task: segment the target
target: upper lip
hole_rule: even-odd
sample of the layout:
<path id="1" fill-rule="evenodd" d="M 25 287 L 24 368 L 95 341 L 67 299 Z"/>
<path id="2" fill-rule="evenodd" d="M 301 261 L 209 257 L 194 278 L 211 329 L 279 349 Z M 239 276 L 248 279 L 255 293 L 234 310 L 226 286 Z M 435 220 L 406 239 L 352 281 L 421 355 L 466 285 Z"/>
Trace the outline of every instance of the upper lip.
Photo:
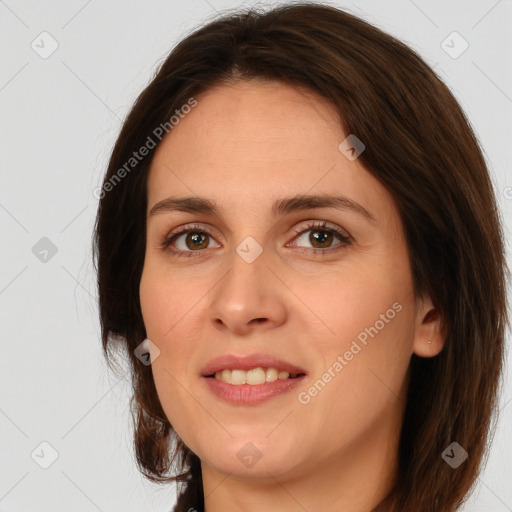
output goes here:
<path id="1" fill-rule="evenodd" d="M 247 371 L 251 369 L 260 367 L 265 368 L 275 368 L 279 371 L 285 371 L 291 374 L 306 374 L 304 370 L 288 362 L 270 355 L 264 354 L 253 354 L 241 356 L 226 354 L 210 360 L 202 370 L 201 375 L 205 377 L 226 369 L 238 369 Z"/>

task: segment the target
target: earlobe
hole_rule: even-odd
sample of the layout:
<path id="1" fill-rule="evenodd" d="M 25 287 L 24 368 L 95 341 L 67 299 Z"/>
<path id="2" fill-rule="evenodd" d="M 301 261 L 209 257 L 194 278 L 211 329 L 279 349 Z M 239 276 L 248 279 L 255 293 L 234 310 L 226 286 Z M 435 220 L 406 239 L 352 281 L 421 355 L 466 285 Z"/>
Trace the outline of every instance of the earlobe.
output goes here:
<path id="1" fill-rule="evenodd" d="M 413 345 L 413 351 L 417 356 L 426 358 L 438 355 L 443 349 L 445 341 L 445 334 L 443 331 L 441 323 L 442 317 L 429 298 L 422 302 L 418 310 L 417 321 L 415 328 L 415 333 Z"/>

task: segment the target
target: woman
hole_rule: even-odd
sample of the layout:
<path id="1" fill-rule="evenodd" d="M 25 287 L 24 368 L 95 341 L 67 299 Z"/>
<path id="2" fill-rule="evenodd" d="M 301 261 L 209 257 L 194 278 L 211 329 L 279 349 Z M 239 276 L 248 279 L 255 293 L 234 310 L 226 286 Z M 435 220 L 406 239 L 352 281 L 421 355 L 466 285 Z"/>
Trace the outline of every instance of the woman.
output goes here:
<path id="1" fill-rule="evenodd" d="M 175 511 L 200 510 L 455 511 L 467 497 L 481 467 L 495 413 L 506 323 L 505 261 L 502 234 L 491 182 L 474 132 L 450 91 L 414 51 L 366 22 L 333 7 L 305 3 L 223 16 L 205 25 L 179 43 L 135 103 L 115 144 L 101 191 L 95 235 L 103 347 L 108 361 L 118 348 L 127 348 L 133 377 L 136 456 L 141 471 L 152 480 L 185 482 Z"/>

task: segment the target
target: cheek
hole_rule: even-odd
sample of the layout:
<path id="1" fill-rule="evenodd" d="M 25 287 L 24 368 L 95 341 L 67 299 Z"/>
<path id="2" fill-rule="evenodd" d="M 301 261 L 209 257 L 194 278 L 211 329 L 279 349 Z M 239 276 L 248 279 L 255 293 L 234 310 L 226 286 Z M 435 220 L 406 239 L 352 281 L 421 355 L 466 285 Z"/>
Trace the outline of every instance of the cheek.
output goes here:
<path id="1" fill-rule="evenodd" d="M 196 325 L 193 320 L 197 307 L 192 307 L 200 298 L 195 299 L 188 294 L 180 293 L 180 287 L 184 284 L 165 276 L 167 272 L 145 267 L 140 284 L 140 301 L 147 337 L 158 346 L 160 353 L 152 366 L 156 389 L 165 385 L 166 393 L 158 395 L 166 397 L 169 387 L 176 391 L 175 387 L 182 381 L 188 370 L 188 363 L 193 352 L 194 344 L 189 341 L 194 339 L 194 335 L 190 330 L 191 326 Z"/>
<path id="2" fill-rule="evenodd" d="M 396 329 L 405 315 L 404 311 L 411 313 L 409 284 L 406 278 L 376 266 L 361 268 L 349 267 L 312 278 L 305 279 L 301 275 L 293 285 L 294 294 L 300 299 L 294 312 L 299 314 L 300 321 L 309 323 L 309 332 L 320 324 L 317 339 L 321 340 L 321 347 L 341 350 L 345 345 L 347 340 L 355 339 L 360 335 L 361 342 L 370 337 L 366 329 L 370 329 L 375 335 L 375 325 L 380 337 Z M 403 339 L 403 335 L 396 338 Z"/>
<path id="3" fill-rule="evenodd" d="M 365 271 L 335 272 L 326 280 L 317 281 L 315 286 L 302 285 L 296 289 L 299 296 L 308 298 L 304 302 L 316 316 L 310 315 L 311 321 L 301 327 L 311 335 L 306 338 L 315 340 L 314 345 L 307 348 L 313 361 L 319 362 L 314 371 L 315 378 L 322 380 L 317 387 L 323 396 L 318 402 L 326 405 L 326 413 L 354 410 L 371 410 L 363 404 L 374 403 L 376 399 L 384 403 L 394 400 L 400 391 L 412 353 L 415 311 L 409 280 L 405 272 L 401 275 L 383 272 L 381 268 L 375 267 L 374 273 L 369 267 Z M 315 328 L 317 318 L 321 320 L 320 331 Z"/>
<path id="4" fill-rule="evenodd" d="M 199 320 L 195 317 L 200 308 L 198 302 L 201 296 L 198 292 L 187 294 L 180 292 L 180 288 L 184 283 L 166 276 L 165 268 L 158 270 L 149 266 L 144 269 L 140 285 L 140 300 L 147 336 L 158 346 L 160 353 L 151 366 L 154 381 L 158 396 L 166 416 L 175 430 L 187 434 L 187 445 L 193 449 L 197 448 L 192 440 L 196 438 L 194 424 L 189 418 L 196 418 L 198 413 L 196 401 L 190 399 L 188 388 L 191 375 L 190 363 L 194 355 L 195 344 L 190 342 L 198 337 L 191 329 Z"/>
<path id="5" fill-rule="evenodd" d="M 185 294 L 184 289 L 187 283 L 169 274 L 169 270 L 158 266 L 150 262 L 145 267 L 142 275 L 139 290 L 142 313 L 148 337 L 166 344 L 176 330 L 187 324 L 188 313 L 199 299 L 201 295 L 190 286 Z"/>

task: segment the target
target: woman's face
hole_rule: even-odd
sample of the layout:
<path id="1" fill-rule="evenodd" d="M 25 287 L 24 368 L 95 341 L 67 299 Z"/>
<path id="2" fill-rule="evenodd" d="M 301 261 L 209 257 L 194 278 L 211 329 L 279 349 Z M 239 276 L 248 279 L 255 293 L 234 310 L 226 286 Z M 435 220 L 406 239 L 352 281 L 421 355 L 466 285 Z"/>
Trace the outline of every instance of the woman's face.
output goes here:
<path id="1" fill-rule="evenodd" d="M 245 82 L 211 89 L 196 98 L 198 104 L 176 124 L 154 154 L 148 181 L 147 244 L 139 294 L 148 337 L 160 351 L 151 366 L 158 395 L 168 420 L 188 447 L 212 470 L 239 476 L 295 478 L 319 468 L 367 467 L 367 477 L 383 470 L 375 460 L 393 460 L 405 401 L 406 377 L 411 353 L 432 357 L 441 350 L 431 321 L 423 321 L 432 304 L 427 300 L 415 303 L 408 254 L 401 223 L 390 193 L 360 164 L 356 153 L 349 151 L 335 111 L 328 102 L 312 93 L 274 82 Z M 203 375 L 220 369 L 227 382 Z M 302 376 L 286 380 L 285 368 Z M 217 368 L 209 363 L 221 357 Z M 255 384 L 238 384 L 246 379 Z"/>

